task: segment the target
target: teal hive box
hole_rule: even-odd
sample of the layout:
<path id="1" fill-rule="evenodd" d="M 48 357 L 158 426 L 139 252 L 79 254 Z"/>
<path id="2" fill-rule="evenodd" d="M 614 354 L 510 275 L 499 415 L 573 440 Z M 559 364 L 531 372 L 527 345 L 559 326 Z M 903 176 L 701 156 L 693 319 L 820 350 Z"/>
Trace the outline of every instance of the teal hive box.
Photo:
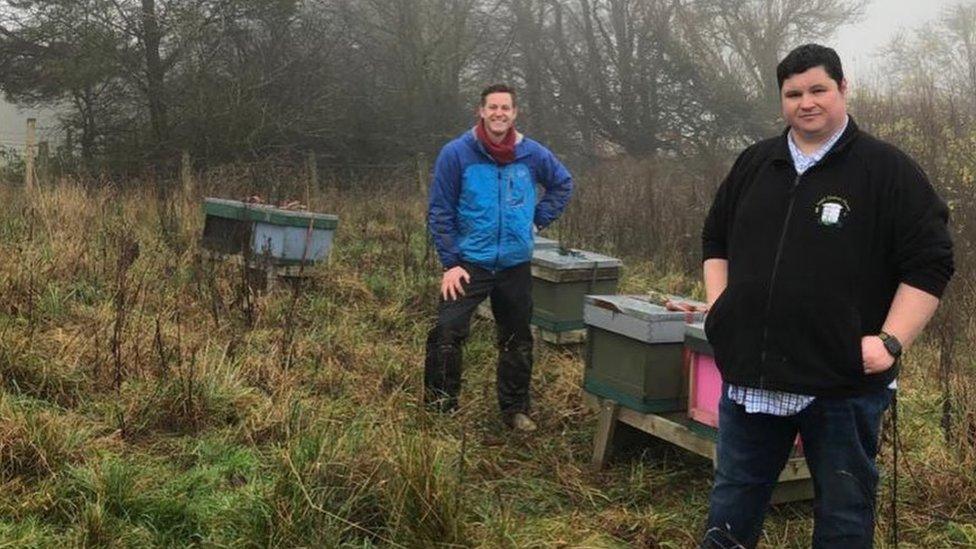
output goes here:
<path id="1" fill-rule="evenodd" d="M 552 239 L 541 237 L 537 235 L 534 238 L 534 250 L 558 249 L 559 245 L 558 241 Z"/>
<path id="2" fill-rule="evenodd" d="M 545 331 L 557 333 L 584 329 L 583 314 L 583 301 L 586 294 L 614 294 L 617 288 L 622 262 L 618 259 L 588 251 L 555 249 L 544 249 L 533 252 L 531 269 L 533 278 L 533 313 L 532 324 Z"/>
<path id="3" fill-rule="evenodd" d="M 584 317 L 587 327 L 586 363 L 583 383 L 586 391 L 614 401 L 623 406 L 642 413 L 655 413 L 686 410 L 688 398 L 688 384 L 683 361 L 683 349 L 685 337 L 685 323 L 701 321 L 704 314 L 668 310 L 654 298 L 646 296 L 611 295 L 585 297 Z M 676 297 L 665 296 L 686 303 L 703 306 L 704 304 Z"/>
<path id="4" fill-rule="evenodd" d="M 287 210 L 271 206 L 217 198 L 204 198 L 205 223 L 201 244 L 206 250 L 225 255 L 241 255 L 254 258 L 266 258 L 275 265 L 294 265 L 303 262 L 314 263 L 328 258 L 338 223 L 338 216 L 304 211 Z"/>

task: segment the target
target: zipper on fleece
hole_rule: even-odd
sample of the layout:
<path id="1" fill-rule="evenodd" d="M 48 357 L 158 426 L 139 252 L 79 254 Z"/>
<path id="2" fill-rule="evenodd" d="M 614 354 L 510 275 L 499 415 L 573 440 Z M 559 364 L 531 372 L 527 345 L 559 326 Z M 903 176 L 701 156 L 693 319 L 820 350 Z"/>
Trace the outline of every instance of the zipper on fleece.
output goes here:
<path id="1" fill-rule="evenodd" d="M 503 211 L 504 187 L 501 167 L 496 165 L 496 169 L 498 182 L 498 227 L 496 241 L 496 256 L 494 266 L 494 270 L 496 273 L 499 269 L 500 253 L 502 232 L 503 216 L 504 218 Z"/>
<path id="2" fill-rule="evenodd" d="M 797 172 L 789 192 L 790 197 L 786 215 L 783 223 L 771 273 L 767 297 L 767 302 L 763 318 L 763 331 L 761 347 L 761 354 L 759 366 L 760 373 L 759 388 L 764 389 L 764 365 L 767 352 L 767 342 L 769 330 L 769 318 L 772 308 L 772 302 L 774 287 L 789 225 L 794 207 L 798 186 L 803 175 Z"/>

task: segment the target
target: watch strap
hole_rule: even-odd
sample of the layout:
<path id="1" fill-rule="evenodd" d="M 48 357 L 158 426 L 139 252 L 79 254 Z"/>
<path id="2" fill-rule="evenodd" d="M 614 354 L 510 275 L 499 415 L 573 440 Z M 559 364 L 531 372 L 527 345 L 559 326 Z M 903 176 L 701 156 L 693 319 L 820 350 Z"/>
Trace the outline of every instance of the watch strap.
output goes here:
<path id="1" fill-rule="evenodd" d="M 880 331 L 878 335 L 888 352 L 895 358 L 899 358 L 902 353 L 902 346 L 900 341 L 894 336 L 883 331 Z"/>

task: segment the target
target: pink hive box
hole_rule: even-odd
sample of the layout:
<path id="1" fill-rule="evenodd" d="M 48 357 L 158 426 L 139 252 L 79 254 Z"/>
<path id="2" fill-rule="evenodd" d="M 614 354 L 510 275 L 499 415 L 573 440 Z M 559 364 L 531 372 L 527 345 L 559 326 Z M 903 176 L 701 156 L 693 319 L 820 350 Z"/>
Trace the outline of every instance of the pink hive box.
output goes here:
<path id="1" fill-rule="evenodd" d="M 703 322 L 686 324 L 685 335 L 685 348 L 689 379 L 689 390 L 688 411 L 689 417 L 695 421 L 714 428 L 718 429 L 718 410 L 722 387 L 722 379 L 714 359 L 714 353 L 708 341 L 704 331 Z M 802 442 L 798 436 L 796 442 L 794 455 L 802 455 Z"/>
<path id="2" fill-rule="evenodd" d="M 718 407 L 721 394 L 722 380 L 714 360 L 712 349 L 707 340 L 702 323 L 694 323 L 686 325 L 685 341 L 686 359 L 688 365 L 689 389 L 688 414 L 691 419 L 714 428 L 718 428 Z"/>

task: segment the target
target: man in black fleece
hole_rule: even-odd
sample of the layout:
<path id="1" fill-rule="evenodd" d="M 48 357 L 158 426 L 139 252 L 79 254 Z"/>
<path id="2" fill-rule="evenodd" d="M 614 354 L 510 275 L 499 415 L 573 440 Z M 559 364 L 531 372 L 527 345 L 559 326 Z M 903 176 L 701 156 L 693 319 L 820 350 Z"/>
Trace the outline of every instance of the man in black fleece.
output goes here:
<path id="1" fill-rule="evenodd" d="M 900 150 L 861 131 L 846 111 L 847 84 L 835 50 L 811 43 L 791 51 L 777 66 L 783 116 L 789 126 L 782 134 L 749 147 L 741 154 L 717 193 L 703 229 L 704 282 L 710 310 L 705 325 L 724 382 L 719 411 L 719 442 L 705 547 L 716 547 L 718 537 L 755 547 L 772 490 L 798 432 L 816 489 L 813 547 L 872 547 L 877 471 L 875 464 L 881 418 L 893 398 L 900 356 L 929 321 L 953 272 L 952 246 L 947 227 L 948 210 L 916 163 Z"/>

